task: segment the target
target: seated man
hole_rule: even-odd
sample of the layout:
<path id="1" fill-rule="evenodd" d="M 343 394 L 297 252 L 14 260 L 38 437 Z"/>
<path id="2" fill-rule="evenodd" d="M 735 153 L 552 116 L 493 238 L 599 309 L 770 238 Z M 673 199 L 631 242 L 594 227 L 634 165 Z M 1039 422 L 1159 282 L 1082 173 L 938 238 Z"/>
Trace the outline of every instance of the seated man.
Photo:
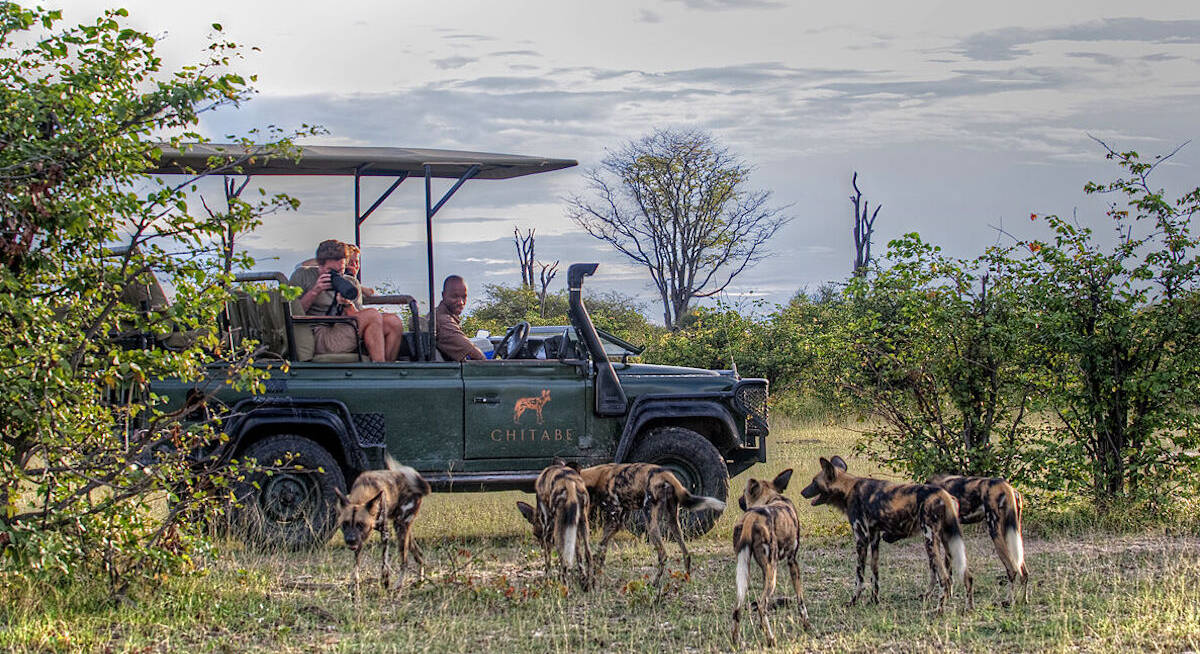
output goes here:
<path id="1" fill-rule="evenodd" d="M 349 300 L 334 292 L 330 280 L 331 272 L 344 273 L 347 259 L 347 249 L 344 243 L 331 239 L 322 242 L 317 249 L 315 258 L 317 265 L 296 268 L 289 283 L 304 290 L 298 301 L 306 315 L 327 316 L 344 314 L 354 318 L 371 362 L 395 361 L 402 343 L 403 323 L 399 316 L 392 314 L 382 314 L 374 309 L 359 309 Z M 316 353 L 354 353 L 358 348 L 354 327 L 347 324 L 329 324 L 313 326 Z M 356 285 L 358 280 L 343 277 Z"/>
<path id="2" fill-rule="evenodd" d="M 455 361 L 474 360 L 488 361 L 483 352 L 470 341 L 461 329 L 461 315 L 465 307 L 467 296 L 467 284 L 461 276 L 451 275 L 444 280 L 441 301 L 436 308 L 436 343 L 439 350 L 448 358 Z"/>

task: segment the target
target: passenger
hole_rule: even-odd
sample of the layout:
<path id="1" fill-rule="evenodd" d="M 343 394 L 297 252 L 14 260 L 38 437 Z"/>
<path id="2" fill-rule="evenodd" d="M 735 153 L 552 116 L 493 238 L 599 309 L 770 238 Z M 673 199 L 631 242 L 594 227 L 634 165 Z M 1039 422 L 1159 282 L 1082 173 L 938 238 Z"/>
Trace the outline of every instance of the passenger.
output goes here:
<path id="1" fill-rule="evenodd" d="M 461 315 L 465 307 L 468 289 L 464 279 L 457 275 L 450 275 L 444 280 L 441 301 L 436 308 L 436 340 L 438 349 L 448 358 L 455 361 L 474 360 L 487 361 L 485 354 L 469 340 L 461 329 Z"/>
<path id="2" fill-rule="evenodd" d="M 403 335 L 403 323 L 399 316 L 392 314 L 382 314 L 374 309 L 359 309 L 349 300 L 334 292 L 330 278 L 333 271 L 343 275 L 345 271 L 348 252 L 346 244 L 332 239 L 319 243 L 315 258 L 317 265 L 296 268 L 289 283 L 304 290 L 298 301 L 307 316 L 349 315 L 356 320 L 359 333 L 371 361 L 378 362 L 395 360 L 399 352 Z M 354 326 L 347 324 L 314 325 L 315 353 L 352 353 L 358 350 Z M 357 279 L 351 282 L 357 286 Z"/>
<path id="3" fill-rule="evenodd" d="M 354 277 L 357 282 L 361 268 L 361 251 L 359 247 L 355 245 L 347 243 L 346 245 L 348 252 L 346 271 L 347 276 Z M 362 305 L 361 299 L 363 295 L 374 295 L 376 292 L 374 288 L 358 285 L 361 293 L 359 300 L 355 303 L 360 309 Z"/>

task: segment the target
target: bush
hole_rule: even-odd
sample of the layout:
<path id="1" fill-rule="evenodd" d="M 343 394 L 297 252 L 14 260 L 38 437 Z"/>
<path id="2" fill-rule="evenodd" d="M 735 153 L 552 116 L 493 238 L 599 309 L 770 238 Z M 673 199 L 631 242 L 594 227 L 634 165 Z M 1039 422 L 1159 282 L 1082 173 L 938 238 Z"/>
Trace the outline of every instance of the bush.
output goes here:
<path id="1" fill-rule="evenodd" d="M 227 348 L 212 329 L 227 297 L 224 253 L 212 245 L 222 234 L 252 227 L 261 211 L 294 205 L 285 196 L 265 197 L 258 206 L 234 200 L 228 213 L 198 217 L 188 211 L 186 191 L 190 184 L 150 183 L 150 191 L 140 175 L 162 134 L 198 138 L 188 132 L 202 111 L 246 98 L 246 80 L 225 70 L 238 48 L 232 43 L 216 41 L 202 65 L 164 73 L 150 36 L 122 26 L 125 10 L 109 11 L 93 23 L 58 29 L 61 13 L 0 3 L 0 147 L 0 340 L 0 501 L 6 509 L 0 517 L 0 585 L 54 582 L 90 577 L 107 579 L 116 592 L 138 581 L 189 568 L 196 543 L 194 521 L 181 519 L 200 502 L 222 499 L 232 469 L 191 455 L 214 436 L 210 424 L 185 428 L 180 421 L 204 399 L 200 393 L 183 413 L 163 413 L 162 399 L 148 392 L 149 380 L 164 377 L 200 381 L 214 357 L 230 363 L 230 377 L 216 382 L 254 388 L 264 373 L 248 366 L 254 350 Z M 152 309 L 135 299 L 156 270 L 173 281 L 174 302 Z M 142 347 L 173 331 L 185 339 L 176 349 Z M 233 265 L 248 265 L 247 257 L 234 257 Z M 226 171 L 236 170 L 236 162 L 224 162 Z"/>

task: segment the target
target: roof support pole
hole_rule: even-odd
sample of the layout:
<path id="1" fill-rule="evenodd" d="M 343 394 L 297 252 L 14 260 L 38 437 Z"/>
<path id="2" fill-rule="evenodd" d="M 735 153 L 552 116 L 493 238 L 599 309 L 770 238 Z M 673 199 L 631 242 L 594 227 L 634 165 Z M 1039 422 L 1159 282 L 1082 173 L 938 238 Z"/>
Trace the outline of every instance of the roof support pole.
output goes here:
<path id="1" fill-rule="evenodd" d="M 428 290 L 429 296 L 429 323 L 430 345 L 427 354 L 429 360 L 433 360 L 437 345 L 436 344 L 437 329 L 436 324 L 436 306 L 434 298 L 435 279 L 434 275 L 433 252 L 432 220 L 433 214 L 431 199 L 431 183 L 432 173 L 431 166 L 427 164 L 424 166 L 425 180 L 425 199 L 427 243 Z"/>
<path id="2" fill-rule="evenodd" d="M 427 256 L 429 287 L 429 306 L 430 320 L 431 356 L 436 347 L 436 305 L 434 300 L 435 284 L 433 257 L 432 217 L 465 182 L 476 176 L 482 168 L 479 164 L 472 164 L 435 205 L 432 204 L 432 193 L 431 189 L 432 167 L 429 163 L 424 165 L 425 179 L 426 219 L 427 237 Z"/>
<path id="3" fill-rule="evenodd" d="M 360 186 L 362 166 L 357 166 L 354 172 L 354 186 L 355 238 L 355 246 L 361 248 L 361 239 L 360 226 L 363 218 L 360 212 L 360 202 L 361 190 Z"/>

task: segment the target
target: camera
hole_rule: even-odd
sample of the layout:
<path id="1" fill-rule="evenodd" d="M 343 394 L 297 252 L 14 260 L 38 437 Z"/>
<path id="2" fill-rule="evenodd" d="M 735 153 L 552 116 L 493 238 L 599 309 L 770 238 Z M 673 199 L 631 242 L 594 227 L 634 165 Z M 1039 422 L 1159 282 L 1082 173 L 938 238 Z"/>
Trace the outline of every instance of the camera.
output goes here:
<path id="1" fill-rule="evenodd" d="M 358 287 L 346 279 L 342 274 L 335 270 L 330 270 L 330 282 L 334 291 L 338 294 L 347 299 L 353 301 L 358 297 Z"/>

